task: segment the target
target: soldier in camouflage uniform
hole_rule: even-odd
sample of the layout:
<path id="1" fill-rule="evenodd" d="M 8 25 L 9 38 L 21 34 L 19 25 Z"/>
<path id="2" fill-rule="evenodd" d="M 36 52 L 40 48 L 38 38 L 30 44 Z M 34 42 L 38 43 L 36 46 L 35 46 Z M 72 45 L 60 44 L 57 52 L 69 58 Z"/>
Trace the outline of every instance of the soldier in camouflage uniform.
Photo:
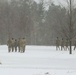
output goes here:
<path id="1" fill-rule="evenodd" d="M 10 52 L 12 48 L 11 42 L 12 43 L 11 39 L 10 38 L 7 42 L 8 50 L 8 52 Z"/>
<path id="2" fill-rule="evenodd" d="M 67 50 L 68 49 L 69 51 L 69 40 L 67 38 L 65 41 L 65 50 Z"/>
<path id="3" fill-rule="evenodd" d="M 60 47 L 60 41 L 58 37 L 57 36 L 56 43 L 56 50 L 59 50 L 57 49 L 61 50 L 60 49 L 59 45 Z"/>
<path id="4" fill-rule="evenodd" d="M 17 52 L 18 43 L 17 39 L 15 39 L 15 43 L 14 44 L 15 48 L 15 52 Z"/>
<path id="5" fill-rule="evenodd" d="M 23 52 L 25 52 L 26 40 L 27 39 L 23 38 Z"/>
<path id="6" fill-rule="evenodd" d="M 15 45 L 14 47 L 15 39 L 13 37 L 11 41 L 13 42 L 11 42 L 12 48 L 12 53 L 14 51 Z"/>
<path id="7" fill-rule="evenodd" d="M 65 51 L 64 44 L 65 46 L 65 41 L 62 37 L 61 44 L 61 50 L 63 50 L 64 49 Z"/>
<path id="8" fill-rule="evenodd" d="M 20 40 L 20 52 L 23 53 L 24 43 L 22 37 Z"/>
<path id="9" fill-rule="evenodd" d="M 74 51 L 76 48 L 76 39 L 75 37 L 74 44 Z"/>
<path id="10" fill-rule="evenodd" d="M 20 53 L 20 39 L 22 38 L 19 38 L 18 41 L 18 50 Z"/>

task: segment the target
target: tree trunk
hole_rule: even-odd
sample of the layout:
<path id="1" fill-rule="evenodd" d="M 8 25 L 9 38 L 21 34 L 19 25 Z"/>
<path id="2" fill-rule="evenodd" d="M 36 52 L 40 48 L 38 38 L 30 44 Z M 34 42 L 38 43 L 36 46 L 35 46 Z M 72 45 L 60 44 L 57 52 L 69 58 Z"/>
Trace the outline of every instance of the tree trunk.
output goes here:
<path id="1" fill-rule="evenodd" d="M 70 40 L 69 38 L 70 43 L 69 41 L 70 45 L 70 51 L 69 49 L 70 52 L 68 53 L 72 54 L 72 4 L 71 0 L 70 1 L 70 7 L 69 14 L 70 18 L 69 16 L 70 21 L 69 30 L 70 31 L 69 36 Z"/>

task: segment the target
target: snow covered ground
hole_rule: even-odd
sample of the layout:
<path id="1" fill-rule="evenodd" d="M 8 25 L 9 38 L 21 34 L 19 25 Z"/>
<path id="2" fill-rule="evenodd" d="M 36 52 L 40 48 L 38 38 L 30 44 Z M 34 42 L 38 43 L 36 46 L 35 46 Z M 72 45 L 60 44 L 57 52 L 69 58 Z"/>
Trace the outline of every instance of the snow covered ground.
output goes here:
<path id="1" fill-rule="evenodd" d="M 0 75 L 76 75 L 76 51 L 73 51 L 71 56 L 69 53 L 69 51 L 56 51 L 55 47 L 53 46 L 26 46 L 26 51 L 25 53 L 13 52 L 8 53 L 8 49 L 6 48 L 9 48 L 5 45 L 1 46 L 0 47 L 0 60 L 2 64 L 0 66 Z"/>

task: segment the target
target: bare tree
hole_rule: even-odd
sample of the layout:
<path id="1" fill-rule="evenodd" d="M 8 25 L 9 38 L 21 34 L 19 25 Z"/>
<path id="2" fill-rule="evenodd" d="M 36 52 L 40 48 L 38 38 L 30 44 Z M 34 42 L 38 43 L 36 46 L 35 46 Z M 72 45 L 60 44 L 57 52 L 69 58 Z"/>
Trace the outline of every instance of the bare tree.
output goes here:
<path id="1" fill-rule="evenodd" d="M 70 2 L 69 6 L 70 4 L 69 16 L 69 34 L 70 32 L 69 37 L 70 49 L 70 54 L 72 54 L 72 41 L 71 41 L 73 37 L 73 35 L 72 37 L 73 32 L 72 19 L 72 4 L 71 0 L 68 1 L 70 1 L 69 4 Z"/>
<path id="2" fill-rule="evenodd" d="M 75 36 L 74 33 L 75 35 L 76 31 L 74 31 L 74 27 L 75 21 L 74 23 L 75 18 L 74 20 L 75 15 L 74 11 L 73 13 L 75 7 L 74 2 L 74 0 L 65 0 L 67 1 L 68 9 L 67 14 L 68 12 L 68 18 L 67 23 L 68 21 L 68 26 L 69 34 L 68 32 L 69 36 L 68 34 L 69 38 L 68 36 L 70 48 L 69 53 L 70 54 L 72 54 L 72 40 Z M 74 17 L 73 15 L 74 13 Z"/>
<path id="3" fill-rule="evenodd" d="M 66 11 L 66 15 L 67 17 L 66 22 L 67 26 L 63 25 L 62 28 L 61 26 L 62 32 L 65 36 L 66 37 L 69 39 L 69 43 L 70 47 L 69 54 L 72 54 L 72 41 L 74 37 L 75 39 L 76 30 L 75 32 L 74 27 L 75 23 L 74 20 L 76 20 L 75 17 L 74 9 L 75 10 L 74 0 L 65 0 L 65 1 L 67 4 L 66 8 L 65 6 Z M 62 24 L 61 20 L 60 23 L 61 24 Z M 63 5 L 63 7 L 64 7 L 64 6 Z M 67 30 L 66 31 L 66 29 L 67 29 Z"/>

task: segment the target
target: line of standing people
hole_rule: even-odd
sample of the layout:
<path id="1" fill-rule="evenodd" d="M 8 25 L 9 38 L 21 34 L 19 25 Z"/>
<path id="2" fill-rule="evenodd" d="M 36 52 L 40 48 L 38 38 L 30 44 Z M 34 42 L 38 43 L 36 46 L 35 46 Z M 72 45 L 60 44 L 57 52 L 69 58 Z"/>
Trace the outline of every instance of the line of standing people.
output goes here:
<path id="1" fill-rule="evenodd" d="M 26 39 L 25 38 L 21 38 L 17 39 L 11 38 L 12 39 L 9 38 L 7 42 L 8 50 L 8 52 L 15 52 L 13 51 L 18 52 L 16 51 L 23 53 L 25 52 L 26 43 Z"/>
<path id="2" fill-rule="evenodd" d="M 60 49 L 63 50 L 69 50 L 69 44 L 70 44 L 68 39 L 63 39 L 62 37 L 61 41 L 57 36 L 56 43 L 56 50 L 59 50 L 57 49 L 61 50 Z M 76 39 L 75 39 L 72 41 L 74 46 L 74 51 L 76 48 Z M 62 48 L 60 48 L 60 47 L 61 47 Z"/>

